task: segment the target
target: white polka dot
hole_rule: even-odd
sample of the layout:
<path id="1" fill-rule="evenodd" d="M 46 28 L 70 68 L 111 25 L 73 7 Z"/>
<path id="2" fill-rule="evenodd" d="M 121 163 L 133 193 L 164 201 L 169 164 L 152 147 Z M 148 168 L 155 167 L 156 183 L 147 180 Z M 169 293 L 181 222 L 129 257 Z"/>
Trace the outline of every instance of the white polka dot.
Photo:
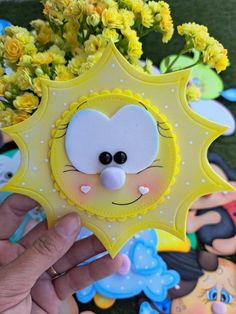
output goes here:
<path id="1" fill-rule="evenodd" d="M 175 123 L 174 126 L 177 127 L 179 126 L 178 123 Z"/>
<path id="2" fill-rule="evenodd" d="M 112 237 L 112 241 L 115 241 L 116 239 L 116 237 Z"/>
<path id="3" fill-rule="evenodd" d="M 29 134 L 25 134 L 24 136 L 25 138 L 29 138 Z"/>
<path id="4" fill-rule="evenodd" d="M 108 285 L 107 283 L 106 288 L 108 288 L 109 290 L 110 286 L 109 283 Z"/>
<path id="5" fill-rule="evenodd" d="M 64 208 L 67 206 L 64 204 L 62 204 L 61 207 Z"/>
<path id="6" fill-rule="evenodd" d="M 146 94 L 143 92 L 140 94 L 143 96 Z"/>
<path id="7" fill-rule="evenodd" d="M 142 281 L 138 281 L 138 284 L 141 285 L 144 283 Z"/>
<path id="8" fill-rule="evenodd" d="M 140 220 L 143 218 L 140 214 L 138 217 L 139 221 Z"/>
<path id="9" fill-rule="evenodd" d="M 44 144 L 44 140 L 42 140 L 41 139 L 40 144 Z"/>
<path id="10" fill-rule="evenodd" d="M 201 183 L 205 183 L 207 181 L 205 179 L 201 179 Z"/>
<path id="11" fill-rule="evenodd" d="M 167 109 L 168 109 L 168 105 L 165 105 L 164 108 Z"/>
<path id="12" fill-rule="evenodd" d="M 143 257 L 141 254 L 139 257 L 140 260 L 144 258 Z"/>
<path id="13" fill-rule="evenodd" d="M 209 135 L 209 132 L 207 131 L 206 130 L 205 135 Z"/>
<path id="14" fill-rule="evenodd" d="M 44 163 L 48 163 L 49 160 L 47 159 L 43 160 L 46 162 Z"/>
<path id="15" fill-rule="evenodd" d="M 55 90 L 54 92 L 53 90 L 52 95 L 55 96 L 56 94 Z"/>
<path id="16" fill-rule="evenodd" d="M 126 279 L 129 280 L 130 280 L 130 276 L 126 276 Z"/>
<path id="17" fill-rule="evenodd" d="M 91 93 L 95 92 L 91 89 L 90 92 Z"/>
<path id="18" fill-rule="evenodd" d="M 191 141 L 190 139 L 189 144 L 192 145 L 193 143 L 192 139 Z"/>
<path id="19" fill-rule="evenodd" d="M 170 220 L 169 223 L 172 224 L 173 224 L 173 220 Z"/>
<path id="20" fill-rule="evenodd" d="M 27 184 L 24 182 L 22 182 L 21 185 L 24 186 Z"/>
<path id="21" fill-rule="evenodd" d="M 174 88 L 172 89 L 171 90 L 172 93 L 176 91 L 175 90 Z"/>
<path id="22" fill-rule="evenodd" d="M 35 166 L 33 166 L 32 169 L 33 171 L 37 171 L 37 167 Z"/>
<path id="23" fill-rule="evenodd" d="M 149 281 L 150 285 L 153 281 L 151 278 Z"/>
<path id="24" fill-rule="evenodd" d="M 51 128 L 55 128 L 55 127 L 54 123 L 52 126 L 51 124 Z"/>
<path id="25" fill-rule="evenodd" d="M 54 194 L 57 190 L 56 189 L 52 189 L 52 191 Z"/>
<path id="26" fill-rule="evenodd" d="M 89 213 L 88 216 L 88 218 L 91 218 L 92 217 Z"/>
<path id="27" fill-rule="evenodd" d="M 187 180 L 185 183 L 186 186 L 189 186 L 190 184 L 189 180 L 188 182 Z"/>
<path id="28" fill-rule="evenodd" d="M 111 229 L 112 225 L 111 226 L 109 223 L 108 228 Z"/>
<path id="29" fill-rule="evenodd" d="M 182 161 L 181 164 L 184 165 L 185 165 L 185 161 Z"/>
<path id="30" fill-rule="evenodd" d="M 158 289 L 157 288 L 156 293 L 159 293 L 161 291 Z"/>
<path id="31" fill-rule="evenodd" d="M 64 105 L 65 107 L 69 105 L 65 102 L 63 105 Z"/>
<path id="32" fill-rule="evenodd" d="M 169 194 L 166 198 L 167 199 L 169 200 L 171 198 Z"/>
<path id="33" fill-rule="evenodd" d="M 124 290 L 124 286 L 120 286 L 122 287 L 119 289 Z"/>
<path id="34" fill-rule="evenodd" d="M 120 82 L 123 83 L 124 83 L 124 79 L 120 79 Z"/>
<path id="35" fill-rule="evenodd" d="M 116 66 L 117 65 L 113 63 L 112 66 L 112 68 L 115 68 Z"/>
<path id="36" fill-rule="evenodd" d="M 163 214 L 163 212 L 164 211 L 160 210 L 160 214 Z"/>
<path id="37" fill-rule="evenodd" d="M 163 280 L 161 280 L 161 283 L 164 284 L 166 282 Z"/>
<path id="38" fill-rule="evenodd" d="M 38 190 L 41 192 L 43 192 L 43 189 L 41 188 Z"/>

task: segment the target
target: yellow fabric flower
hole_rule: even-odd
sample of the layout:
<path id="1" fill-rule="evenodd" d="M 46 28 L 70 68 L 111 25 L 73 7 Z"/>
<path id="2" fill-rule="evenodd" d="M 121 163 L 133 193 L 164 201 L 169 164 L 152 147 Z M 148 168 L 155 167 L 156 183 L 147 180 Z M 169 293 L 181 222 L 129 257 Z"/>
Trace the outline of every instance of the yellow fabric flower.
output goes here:
<path id="1" fill-rule="evenodd" d="M 114 43 L 115 43 L 119 41 L 119 35 L 115 29 L 104 28 L 102 34 L 104 38 L 110 40 Z"/>
<path id="2" fill-rule="evenodd" d="M 187 88 L 187 92 L 186 97 L 187 95 L 187 100 L 190 101 L 194 102 L 199 100 L 201 95 L 201 91 L 200 90 L 197 86 L 193 85 L 192 85 L 188 87 Z"/>
<path id="3" fill-rule="evenodd" d="M 57 65 L 55 68 L 56 75 L 55 80 L 58 81 L 64 81 L 69 80 L 74 78 L 73 72 L 72 74 L 69 69 L 64 65 Z"/>
<path id="4" fill-rule="evenodd" d="M 52 63 L 53 59 L 52 55 L 48 52 L 41 52 L 43 53 L 38 53 L 32 56 L 32 61 L 31 59 L 32 64 L 37 65 L 46 65 Z"/>
<path id="5" fill-rule="evenodd" d="M 154 18 L 151 10 L 148 5 L 144 5 L 142 8 L 141 13 L 140 11 L 141 17 L 141 21 L 142 25 L 146 27 L 146 28 L 150 28 L 153 24 L 154 22 Z"/>
<path id="6" fill-rule="evenodd" d="M 162 39 L 163 43 L 167 43 L 172 37 L 174 32 L 174 28 L 172 19 L 169 5 L 165 2 L 164 1 L 160 1 L 158 2 L 157 3 L 157 7 L 152 8 L 155 10 L 156 10 L 155 21 L 155 26 L 157 27 L 157 31 L 159 27 L 160 28 L 160 32 L 163 34 L 163 38 Z"/>
<path id="7" fill-rule="evenodd" d="M 23 47 L 22 43 L 18 40 L 17 39 L 6 36 L 4 42 L 4 54 L 5 58 L 9 60 L 12 63 L 14 63 L 18 61 L 19 59 L 23 54 Z"/>
<path id="8" fill-rule="evenodd" d="M 21 122 L 29 118 L 30 116 L 31 115 L 24 111 L 16 111 L 12 119 L 12 124 L 16 124 Z"/>
<path id="9" fill-rule="evenodd" d="M 13 102 L 14 106 L 16 109 L 25 111 L 32 114 L 33 110 L 37 109 L 37 108 L 39 104 L 39 98 L 31 93 L 27 92 L 21 96 L 17 96 L 15 100 Z"/>
<path id="10" fill-rule="evenodd" d="M 105 9 L 102 13 L 102 22 L 105 27 L 110 28 L 115 28 L 119 29 L 123 28 L 123 21 L 122 14 L 119 13 L 117 9 L 113 8 L 108 8 L 110 9 Z"/>
<path id="11" fill-rule="evenodd" d="M 8 108 L 5 110 L 0 111 L 0 128 L 2 128 L 12 125 L 12 123 L 14 115 L 14 111 L 12 109 Z"/>

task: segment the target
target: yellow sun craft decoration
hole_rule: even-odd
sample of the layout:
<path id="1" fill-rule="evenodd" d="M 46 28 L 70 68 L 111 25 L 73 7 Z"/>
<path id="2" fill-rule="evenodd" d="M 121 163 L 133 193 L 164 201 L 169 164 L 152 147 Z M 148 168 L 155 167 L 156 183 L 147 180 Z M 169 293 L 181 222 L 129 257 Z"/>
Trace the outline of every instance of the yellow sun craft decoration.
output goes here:
<path id="1" fill-rule="evenodd" d="M 128 239 L 143 229 L 156 228 L 166 231 L 181 239 L 185 240 L 186 218 L 188 209 L 193 201 L 204 194 L 234 189 L 212 171 L 207 160 L 207 150 L 212 141 L 224 132 L 226 128 L 208 121 L 191 111 L 185 97 L 187 84 L 190 74 L 190 69 L 168 74 L 155 76 L 139 72 L 121 55 L 114 45 L 110 42 L 99 62 L 88 72 L 73 80 L 61 82 L 43 80 L 43 93 L 41 105 L 32 117 L 22 123 L 4 129 L 17 143 L 21 152 L 21 164 L 17 173 L 4 188 L 5 191 L 16 192 L 30 196 L 39 202 L 45 209 L 50 226 L 59 217 L 69 212 L 75 211 L 79 213 L 83 224 L 99 238 L 111 255 L 115 256 Z"/>

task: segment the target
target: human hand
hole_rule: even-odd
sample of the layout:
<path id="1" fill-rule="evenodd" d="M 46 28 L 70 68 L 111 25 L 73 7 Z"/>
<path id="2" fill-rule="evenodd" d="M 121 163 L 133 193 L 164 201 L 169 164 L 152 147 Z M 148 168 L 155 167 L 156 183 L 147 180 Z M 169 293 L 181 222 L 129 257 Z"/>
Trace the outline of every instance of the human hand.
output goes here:
<path id="1" fill-rule="evenodd" d="M 9 314 L 58 314 L 63 300 L 70 296 L 76 291 L 84 288 L 93 282 L 101 279 L 119 270 L 122 264 L 123 260 L 121 255 L 117 255 L 113 260 L 107 255 L 88 264 L 80 266 L 76 266 L 91 257 L 103 252 L 105 249 L 95 236 L 91 236 L 85 239 L 75 242 L 76 238 L 80 231 L 81 226 L 79 217 L 76 213 L 69 214 L 59 219 L 53 228 L 47 230 L 46 223 L 42 223 L 37 226 L 27 234 L 22 239 L 19 243 L 9 243 L 8 238 L 14 233 L 27 211 L 37 206 L 36 202 L 22 195 L 15 194 L 10 196 L 0 207 L 0 313 Z M 63 275 L 53 280 L 46 271 L 53 265 L 54 270 Z"/>

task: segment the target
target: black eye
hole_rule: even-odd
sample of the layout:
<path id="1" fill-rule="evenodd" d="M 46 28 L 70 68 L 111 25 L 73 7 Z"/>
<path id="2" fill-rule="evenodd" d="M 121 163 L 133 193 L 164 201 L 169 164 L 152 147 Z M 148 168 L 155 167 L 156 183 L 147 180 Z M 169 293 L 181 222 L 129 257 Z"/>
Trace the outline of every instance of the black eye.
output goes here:
<path id="1" fill-rule="evenodd" d="M 112 161 L 112 155 L 108 152 L 102 152 L 99 156 L 99 160 L 103 165 L 107 165 L 111 163 Z"/>
<path id="2" fill-rule="evenodd" d="M 13 177 L 13 173 L 11 172 L 7 172 L 7 174 L 6 172 L 4 176 L 6 180 L 7 178 L 8 180 L 12 178 Z"/>
<path id="3" fill-rule="evenodd" d="M 125 152 L 119 151 L 121 152 L 117 152 L 114 156 L 114 161 L 119 164 L 124 164 L 127 160 L 127 156 Z"/>

